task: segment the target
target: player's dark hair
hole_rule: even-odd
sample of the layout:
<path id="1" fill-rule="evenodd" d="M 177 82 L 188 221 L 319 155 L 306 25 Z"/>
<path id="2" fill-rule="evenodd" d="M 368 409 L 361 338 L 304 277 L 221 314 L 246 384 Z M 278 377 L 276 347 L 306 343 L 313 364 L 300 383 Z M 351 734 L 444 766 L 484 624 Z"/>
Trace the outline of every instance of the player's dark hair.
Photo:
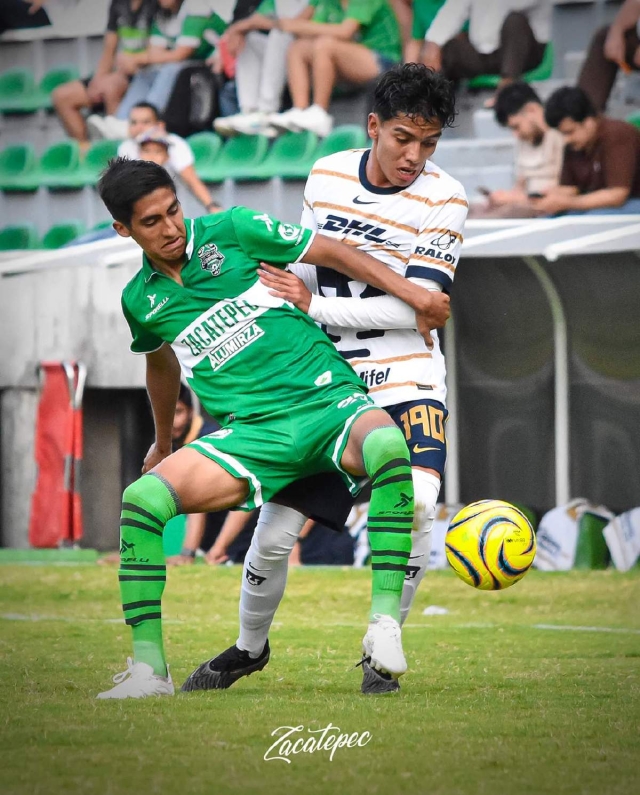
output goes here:
<path id="1" fill-rule="evenodd" d="M 137 201 L 160 188 L 168 188 L 176 195 L 176 186 L 168 172 L 161 166 L 149 161 L 139 160 L 131 160 L 127 158 L 118 157 L 110 161 L 98 184 L 98 192 L 107 209 L 113 218 L 128 227 L 132 219 L 134 207 Z"/>
<path id="2" fill-rule="evenodd" d="M 137 108 L 146 109 L 150 110 L 154 115 L 155 119 L 158 121 L 162 121 L 161 114 L 157 106 L 149 102 L 142 101 L 135 104 L 132 108 L 132 110 Z"/>
<path id="3" fill-rule="evenodd" d="M 453 83 L 440 74 L 422 64 L 408 63 L 394 67 L 381 76 L 374 91 L 373 111 L 384 122 L 401 115 L 407 115 L 410 119 L 421 118 L 427 120 L 439 119 L 443 129 L 452 126 L 456 115 Z"/>
<path id="4" fill-rule="evenodd" d="M 507 85 L 499 91 L 497 95 L 494 109 L 497 122 L 502 126 L 507 126 L 509 117 L 518 113 L 529 103 L 534 103 L 542 105 L 540 98 L 534 89 L 529 84 L 519 81 Z"/>
<path id="5" fill-rule="evenodd" d="M 553 128 L 557 128 L 564 119 L 568 118 L 576 122 L 582 122 L 589 117 L 596 117 L 598 114 L 587 94 L 581 88 L 565 86 L 556 90 L 548 99 L 545 108 L 545 118 L 548 125 Z"/>
<path id="6" fill-rule="evenodd" d="M 191 391 L 188 386 L 181 382 L 179 392 L 178 398 L 178 402 L 182 403 L 188 408 L 193 408 L 193 400 Z"/>

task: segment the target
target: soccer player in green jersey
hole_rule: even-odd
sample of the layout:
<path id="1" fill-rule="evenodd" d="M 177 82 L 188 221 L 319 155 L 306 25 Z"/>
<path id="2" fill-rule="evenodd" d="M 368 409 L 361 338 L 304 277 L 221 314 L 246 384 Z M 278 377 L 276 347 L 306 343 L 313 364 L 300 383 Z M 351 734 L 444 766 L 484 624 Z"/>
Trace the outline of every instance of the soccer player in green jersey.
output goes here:
<path id="1" fill-rule="evenodd" d="M 282 223 L 266 214 L 242 207 L 199 219 L 184 219 L 171 176 L 155 163 L 120 159 L 113 160 L 100 181 L 99 191 L 120 236 L 131 237 L 144 249 L 142 268 L 123 290 L 122 307 L 133 337 L 132 352 L 146 355 L 147 385 L 154 417 L 156 438 L 145 460 L 142 477 L 125 489 L 122 506 L 120 584 L 125 622 L 132 627 L 134 653 L 125 672 L 114 678 L 116 685 L 98 698 L 124 698 L 174 694 L 163 650 L 161 602 L 166 576 L 161 537 L 166 523 L 178 513 L 210 512 L 236 506 L 246 510 L 263 504 L 294 481 L 323 472 L 338 472 L 353 493 L 358 489 L 358 478 L 369 476 L 372 487 L 369 528 L 373 558 L 372 599 L 367 636 L 373 665 L 397 677 L 406 671 L 399 624 L 401 592 L 411 545 L 413 490 L 408 451 L 403 435 L 385 411 L 376 407 L 366 393 L 366 387 L 311 318 L 286 301 L 273 296 L 257 277 L 261 259 L 283 267 L 295 261 L 319 263 L 391 293 L 411 306 L 426 340 L 432 327 L 443 325 L 448 316 L 448 298 L 418 288 L 366 254 L 297 225 Z M 171 430 L 181 373 L 221 428 L 171 454 Z M 269 656 L 268 643 L 255 661 L 255 671 L 265 666 Z"/>

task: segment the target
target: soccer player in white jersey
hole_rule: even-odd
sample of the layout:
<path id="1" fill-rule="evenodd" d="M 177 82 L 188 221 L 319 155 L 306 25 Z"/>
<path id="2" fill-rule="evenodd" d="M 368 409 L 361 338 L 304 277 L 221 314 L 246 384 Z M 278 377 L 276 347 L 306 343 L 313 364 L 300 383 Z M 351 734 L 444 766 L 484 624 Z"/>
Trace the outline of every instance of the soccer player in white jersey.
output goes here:
<path id="1" fill-rule="evenodd" d="M 378 83 L 368 124 L 372 149 L 343 151 L 315 163 L 305 188 L 302 224 L 372 254 L 394 271 L 428 290 L 449 292 L 454 278 L 468 206 L 463 186 L 430 161 L 442 132 L 456 116 L 452 84 L 421 64 L 406 64 L 388 71 Z M 444 360 L 435 331 L 428 346 L 416 329 L 415 313 L 400 300 L 320 266 L 292 266 L 298 276 L 265 265 L 261 279 L 275 294 L 290 301 L 324 326 L 331 340 L 364 381 L 375 403 L 385 408 L 405 434 L 411 457 L 416 510 L 401 606 L 401 621 L 405 620 L 429 560 L 432 527 L 446 456 L 445 423 L 447 416 Z M 237 647 L 257 656 L 265 644 L 268 631 L 285 587 L 288 555 L 306 518 L 288 506 L 266 504 L 245 561 L 240 610 L 241 629 Z M 370 646 L 365 635 L 362 693 L 377 693 L 398 690 L 398 680 L 369 666 Z M 373 568 L 386 565 L 374 556 Z"/>

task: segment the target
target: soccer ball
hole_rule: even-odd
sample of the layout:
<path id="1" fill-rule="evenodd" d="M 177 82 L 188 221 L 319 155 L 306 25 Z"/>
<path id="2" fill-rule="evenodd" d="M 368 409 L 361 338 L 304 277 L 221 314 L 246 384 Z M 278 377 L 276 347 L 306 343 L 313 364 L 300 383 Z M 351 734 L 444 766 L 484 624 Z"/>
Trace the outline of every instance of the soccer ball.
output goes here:
<path id="1" fill-rule="evenodd" d="M 526 517 L 514 505 L 498 500 L 482 500 L 466 506 L 452 519 L 446 534 L 446 555 L 449 563 L 459 577 L 473 587 L 483 590 L 498 590 L 508 588 L 524 576 L 533 562 L 536 552 L 536 540 L 534 531 Z"/>

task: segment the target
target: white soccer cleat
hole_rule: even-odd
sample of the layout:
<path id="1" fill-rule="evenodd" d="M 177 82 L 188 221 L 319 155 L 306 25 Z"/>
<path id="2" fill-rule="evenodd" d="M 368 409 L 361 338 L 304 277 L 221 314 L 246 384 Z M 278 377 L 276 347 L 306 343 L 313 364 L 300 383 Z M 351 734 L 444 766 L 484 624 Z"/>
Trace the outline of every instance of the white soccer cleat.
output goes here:
<path id="1" fill-rule="evenodd" d="M 366 657 L 370 657 L 370 667 L 396 678 L 405 673 L 407 669 L 407 665 L 402 647 L 401 634 L 401 628 L 398 622 L 389 615 L 375 614 L 363 639 L 363 653 Z"/>
<path id="2" fill-rule="evenodd" d="M 166 678 L 155 674 L 151 666 L 143 662 L 133 663 L 132 658 L 127 658 L 127 670 L 112 677 L 116 687 L 98 694 L 97 699 L 111 699 L 142 698 L 150 696 L 174 695 L 174 687 L 169 671 Z"/>

